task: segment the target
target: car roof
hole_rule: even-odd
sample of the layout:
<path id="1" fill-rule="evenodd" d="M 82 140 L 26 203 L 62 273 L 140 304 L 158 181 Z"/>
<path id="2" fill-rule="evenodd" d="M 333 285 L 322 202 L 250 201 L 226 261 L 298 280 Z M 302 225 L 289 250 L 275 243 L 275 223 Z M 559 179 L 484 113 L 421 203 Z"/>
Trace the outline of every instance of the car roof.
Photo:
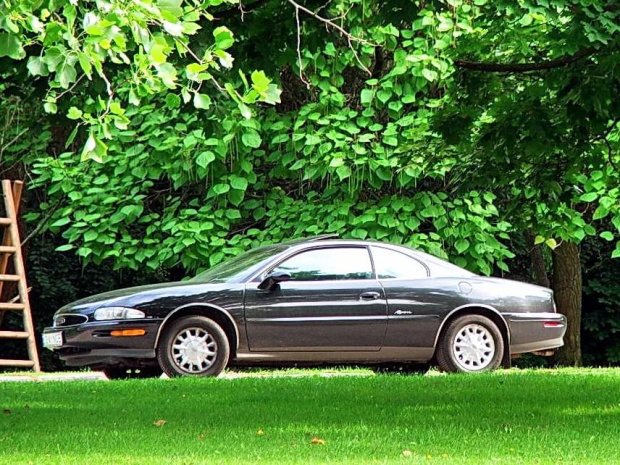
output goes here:
<path id="1" fill-rule="evenodd" d="M 416 249 L 399 245 L 373 240 L 345 239 L 340 239 L 337 234 L 327 234 L 308 238 L 301 238 L 279 243 L 283 245 L 293 246 L 302 248 L 305 245 L 317 243 L 317 245 L 361 245 L 365 246 L 370 245 L 382 246 L 387 248 L 406 249 L 409 251 L 416 251 Z"/>
<path id="2" fill-rule="evenodd" d="M 476 276 L 476 274 L 454 264 L 442 259 L 411 247 L 373 240 L 338 239 L 336 234 L 324 235 L 294 240 L 280 244 L 287 245 L 287 251 L 303 250 L 312 246 L 318 247 L 325 246 L 349 246 L 353 245 L 358 246 L 374 246 L 381 247 L 400 252 L 413 257 L 422 262 L 429 267 L 435 276 Z"/>

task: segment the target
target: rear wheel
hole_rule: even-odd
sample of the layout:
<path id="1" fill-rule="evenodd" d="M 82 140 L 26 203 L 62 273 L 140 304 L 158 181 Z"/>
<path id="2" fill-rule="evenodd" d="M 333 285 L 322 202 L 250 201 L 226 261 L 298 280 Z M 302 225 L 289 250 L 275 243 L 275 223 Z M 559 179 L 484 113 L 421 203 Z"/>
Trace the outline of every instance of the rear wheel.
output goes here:
<path id="1" fill-rule="evenodd" d="M 107 378 L 111 380 L 122 379 L 137 379 L 156 378 L 161 376 L 163 372 L 161 368 L 156 367 L 131 368 L 116 366 L 109 366 L 102 369 Z"/>
<path id="2" fill-rule="evenodd" d="M 164 372 L 169 376 L 216 376 L 220 374 L 227 364 L 230 353 L 229 343 L 225 333 L 221 327 L 212 320 L 201 316 L 189 316 L 177 320 L 164 330 L 157 349 L 157 359 Z"/>
<path id="3" fill-rule="evenodd" d="M 501 364 L 504 351 L 504 342 L 498 327 L 489 319 L 480 315 L 466 315 L 457 318 L 449 323 L 439 343 L 437 350 L 437 362 L 441 370 L 448 372 L 457 372 L 470 373 L 490 371 L 498 368 Z"/>

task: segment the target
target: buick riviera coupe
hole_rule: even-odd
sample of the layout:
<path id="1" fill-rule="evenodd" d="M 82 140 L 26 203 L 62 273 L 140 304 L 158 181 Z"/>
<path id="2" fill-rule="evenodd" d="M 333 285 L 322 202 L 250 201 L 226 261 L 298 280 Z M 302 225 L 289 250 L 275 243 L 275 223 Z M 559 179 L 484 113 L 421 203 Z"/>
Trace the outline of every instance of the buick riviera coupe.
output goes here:
<path id="1" fill-rule="evenodd" d="M 420 251 L 387 243 L 333 239 L 329 235 L 252 249 L 187 281 L 124 289 L 90 297 L 67 305 L 56 312 L 52 326 L 43 331 L 44 346 L 55 351 L 70 366 L 90 366 L 104 371 L 109 378 L 160 376 L 163 370 L 168 376 L 216 376 L 229 364 L 340 363 L 433 362 L 446 372 L 479 372 L 510 366 L 511 357 L 527 352 L 542 353 L 562 346 L 567 319 L 556 311 L 552 290 L 534 285 L 497 278 L 482 277 Z"/>

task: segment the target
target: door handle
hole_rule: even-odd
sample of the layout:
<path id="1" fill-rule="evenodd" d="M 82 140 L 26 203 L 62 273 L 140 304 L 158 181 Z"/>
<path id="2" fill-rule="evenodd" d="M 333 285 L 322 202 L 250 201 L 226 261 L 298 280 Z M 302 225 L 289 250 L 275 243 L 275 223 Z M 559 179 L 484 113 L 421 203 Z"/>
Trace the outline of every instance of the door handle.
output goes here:
<path id="1" fill-rule="evenodd" d="M 376 300 L 380 298 L 381 296 L 379 292 L 365 292 L 360 295 L 360 300 Z"/>

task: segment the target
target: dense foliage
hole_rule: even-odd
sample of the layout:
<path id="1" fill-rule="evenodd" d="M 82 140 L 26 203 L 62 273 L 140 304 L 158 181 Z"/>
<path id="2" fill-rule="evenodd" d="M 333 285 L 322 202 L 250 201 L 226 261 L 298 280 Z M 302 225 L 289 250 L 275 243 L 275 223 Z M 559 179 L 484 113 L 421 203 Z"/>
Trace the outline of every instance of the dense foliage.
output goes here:
<path id="1" fill-rule="evenodd" d="M 26 174 L 37 194 L 26 217 L 37 234 L 47 231 L 64 239 L 58 250 L 79 256 L 83 263 L 138 270 L 180 267 L 188 272 L 205 268 L 248 247 L 295 236 L 327 233 L 410 244 L 480 273 L 506 272 L 524 230 L 551 249 L 589 237 L 611 242 L 607 254 L 620 257 L 619 102 L 618 56 L 620 11 L 613 0 L 534 0 L 402 2 L 257 0 L 239 5 L 210 1 L 161 0 L 152 2 L 40 0 L 0 2 L 0 67 L 4 125 L 0 155 L 5 175 Z"/>

